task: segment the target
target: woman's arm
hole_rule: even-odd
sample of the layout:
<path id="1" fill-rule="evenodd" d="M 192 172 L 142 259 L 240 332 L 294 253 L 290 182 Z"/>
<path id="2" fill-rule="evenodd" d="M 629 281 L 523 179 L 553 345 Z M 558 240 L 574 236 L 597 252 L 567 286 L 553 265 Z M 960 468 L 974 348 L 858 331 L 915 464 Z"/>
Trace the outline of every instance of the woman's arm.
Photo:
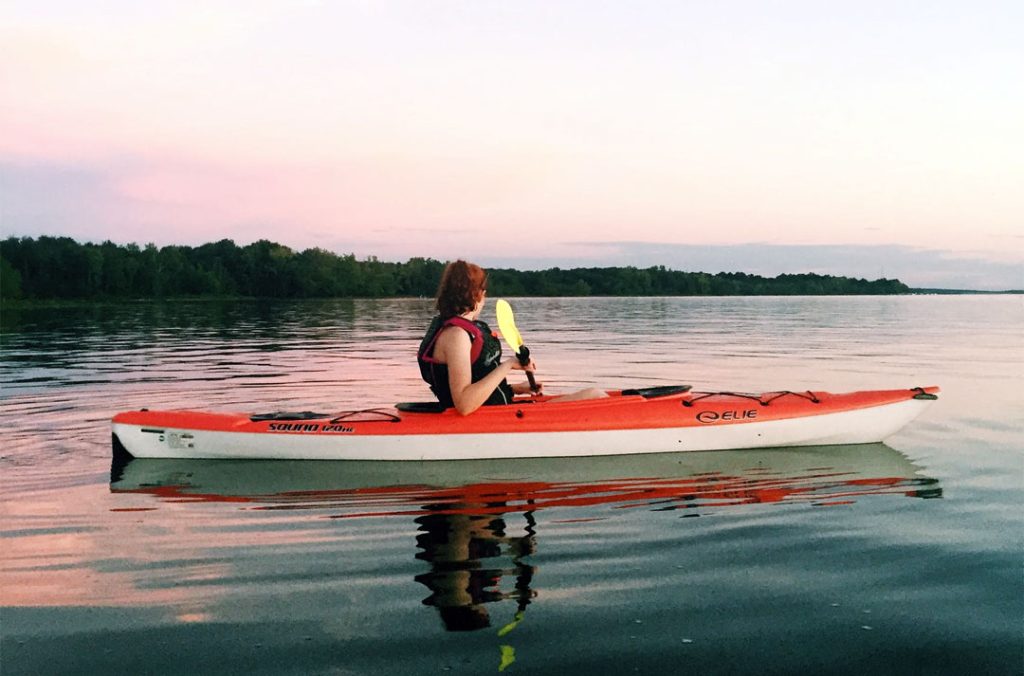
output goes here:
<path id="1" fill-rule="evenodd" d="M 442 332 L 435 345 L 434 356 L 447 365 L 449 373 L 449 386 L 456 410 L 463 415 L 468 415 L 480 407 L 513 369 L 527 370 L 532 368 L 532 363 L 525 367 L 520 366 L 517 359 L 513 358 L 504 360 L 491 372 L 480 381 L 472 382 L 472 367 L 470 359 L 472 344 L 469 335 L 463 330 L 457 327 L 449 327 Z"/>

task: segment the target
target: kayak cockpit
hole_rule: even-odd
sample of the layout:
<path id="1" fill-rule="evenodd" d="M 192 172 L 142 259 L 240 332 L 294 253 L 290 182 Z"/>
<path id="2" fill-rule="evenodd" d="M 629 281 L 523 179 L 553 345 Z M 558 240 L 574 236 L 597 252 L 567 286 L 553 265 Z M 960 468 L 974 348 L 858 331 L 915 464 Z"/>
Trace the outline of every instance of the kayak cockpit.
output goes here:
<path id="1" fill-rule="evenodd" d="M 635 388 L 607 392 L 611 397 L 628 396 L 639 396 L 645 399 L 651 399 L 676 395 L 685 394 L 692 389 L 692 385 L 669 385 L 643 388 Z M 396 404 L 395 407 L 398 411 L 408 413 L 442 413 L 449 409 L 439 402 L 433 401 L 431 402 L 405 402 Z M 515 399 L 512 403 L 517 404 L 545 403 L 549 402 L 557 403 L 557 397 L 545 396 L 530 396 Z"/>

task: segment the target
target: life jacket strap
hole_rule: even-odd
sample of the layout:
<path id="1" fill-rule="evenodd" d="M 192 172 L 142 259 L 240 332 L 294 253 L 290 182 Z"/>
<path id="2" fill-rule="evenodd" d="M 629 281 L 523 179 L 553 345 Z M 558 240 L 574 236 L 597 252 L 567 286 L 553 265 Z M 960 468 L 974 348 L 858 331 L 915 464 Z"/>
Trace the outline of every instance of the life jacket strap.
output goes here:
<path id="1" fill-rule="evenodd" d="M 432 364 L 440 364 L 432 355 L 435 344 L 442 331 L 449 326 L 456 326 L 463 329 L 470 334 L 472 342 L 471 351 L 471 364 L 476 362 L 482 352 L 484 345 L 484 338 L 482 330 L 473 322 L 460 316 L 448 318 L 439 328 L 430 341 L 419 355 L 420 360 Z"/>

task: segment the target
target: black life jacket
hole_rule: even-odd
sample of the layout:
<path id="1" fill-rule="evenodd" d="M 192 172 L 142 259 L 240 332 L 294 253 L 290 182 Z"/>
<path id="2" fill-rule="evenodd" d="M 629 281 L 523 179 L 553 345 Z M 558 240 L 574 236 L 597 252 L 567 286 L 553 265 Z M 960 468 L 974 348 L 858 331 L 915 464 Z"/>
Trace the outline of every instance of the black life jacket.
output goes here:
<path id="1" fill-rule="evenodd" d="M 436 341 L 442 330 L 450 326 L 456 326 L 466 331 L 470 336 L 472 343 L 470 356 L 471 362 L 471 382 L 477 382 L 495 369 L 501 361 L 502 349 L 501 344 L 484 321 L 470 321 L 458 315 L 443 321 L 440 316 L 436 316 L 432 321 L 419 347 L 417 358 L 422 378 L 428 383 L 438 400 L 447 407 L 454 407 L 449 382 L 449 374 L 447 365 L 439 362 L 432 356 Z M 484 403 L 484 405 L 497 405 L 511 403 L 514 394 L 511 387 L 504 379 Z"/>

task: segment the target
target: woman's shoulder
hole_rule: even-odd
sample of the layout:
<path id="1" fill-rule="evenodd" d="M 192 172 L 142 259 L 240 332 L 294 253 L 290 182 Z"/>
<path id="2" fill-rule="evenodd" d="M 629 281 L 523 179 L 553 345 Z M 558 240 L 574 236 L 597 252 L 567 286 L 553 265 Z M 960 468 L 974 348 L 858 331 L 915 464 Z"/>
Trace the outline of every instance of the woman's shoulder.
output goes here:
<path id="1" fill-rule="evenodd" d="M 453 341 L 471 343 L 471 338 L 465 329 L 457 325 L 449 325 L 441 327 L 438 337 L 438 341 L 451 342 Z"/>
<path id="2" fill-rule="evenodd" d="M 445 363 L 449 361 L 451 355 L 461 353 L 470 353 L 472 350 L 472 340 L 465 330 L 457 326 L 450 325 L 442 328 L 438 334 L 434 354 L 438 359 Z"/>

